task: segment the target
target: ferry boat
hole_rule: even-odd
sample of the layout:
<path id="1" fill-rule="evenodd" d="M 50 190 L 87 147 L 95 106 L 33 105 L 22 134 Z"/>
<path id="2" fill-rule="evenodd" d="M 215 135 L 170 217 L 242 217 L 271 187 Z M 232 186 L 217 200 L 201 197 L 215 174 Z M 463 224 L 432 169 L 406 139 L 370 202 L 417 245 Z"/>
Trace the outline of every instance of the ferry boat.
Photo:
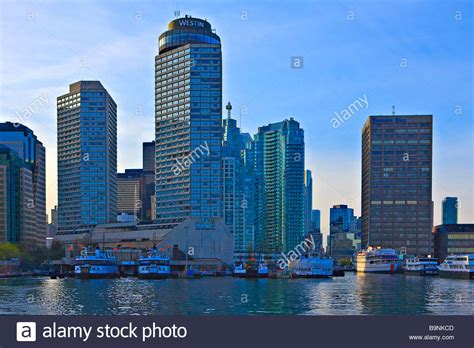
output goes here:
<path id="1" fill-rule="evenodd" d="M 138 266 L 138 277 L 145 279 L 163 279 L 171 277 L 170 266 L 170 258 L 165 255 L 159 254 L 156 246 L 149 250 L 147 255 L 139 257 Z"/>
<path id="2" fill-rule="evenodd" d="M 76 277 L 83 278 L 112 278 L 119 277 L 119 272 L 117 258 L 107 251 L 101 250 L 99 246 L 97 246 L 94 252 L 89 251 L 87 248 L 83 249 L 80 255 L 75 258 L 75 267 L 74 272 Z"/>
<path id="3" fill-rule="evenodd" d="M 439 273 L 441 277 L 450 278 L 470 279 L 474 279 L 474 254 L 468 254 L 464 255 L 452 255 L 447 257 L 438 267 Z"/>
<path id="4" fill-rule="evenodd" d="M 415 257 L 406 259 L 403 268 L 404 274 L 423 275 L 421 276 L 430 275 L 438 275 L 438 260 L 434 258 L 428 257 Z"/>
<path id="5" fill-rule="evenodd" d="M 299 260 L 295 260 L 291 265 L 291 274 L 292 278 L 328 278 L 333 276 L 333 262 L 332 258 L 308 257 L 304 256 Z"/>
<path id="6" fill-rule="evenodd" d="M 397 252 L 393 249 L 385 249 L 369 247 L 365 250 L 361 251 L 357 253 L 356 258 L 356 268 L 357 272 L 372 273 L 394 273 L 398 271 L 400 263 Z"/>
<path id="7" fill-rule="evenodd" d="M 247 278 L 269 278 L 269 270 L 263 258 L 261 258 L 259 262 L 255 264 L 256 263 L 248 263 L 246 266 L 243 262 L 235 265 L 233 275 L 234 277 Z"/>

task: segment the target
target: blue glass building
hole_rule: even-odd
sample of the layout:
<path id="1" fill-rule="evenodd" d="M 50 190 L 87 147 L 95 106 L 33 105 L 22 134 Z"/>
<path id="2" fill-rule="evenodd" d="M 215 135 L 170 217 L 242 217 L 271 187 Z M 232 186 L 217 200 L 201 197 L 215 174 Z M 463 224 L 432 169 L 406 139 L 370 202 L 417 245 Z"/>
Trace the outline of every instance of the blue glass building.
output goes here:
<path id="1" fill-rule="evenodd" d="M 270 124 L 259 128 L 254 138 L 255 144 L 255 199 L 256 251 L 273 254 L 279 254 L 293 249 L 304 240 L 305 210 L 304 187 L 304 132 L 300 127 L 298 122 L 291 118 L 278 123 Z"/>
<path id="2" fill-rule="evenodd" d="M 32 247 L 45 245 L 45 241 L 47 228 L 46 205 L 45 160 L 45 148 L 30 128 L 18 123 L 5 122 L 0 124 L 0 241 L 11 242 L 18 242 Z"/>
<path id="3" fill-rule="evenodd" d="M 341 205 L 334 205 L 330 210 L 330 227 L 337 224 L 341 226 L 341 231 L 347 232 L 352 222 L 355 218 L 353 209 L 345 205 L 339 204 Z"/>
<path id="4" fill-rule="evenodd" d="M 457 224 L 458 222 L 458 201 L 457 197 L 447 197 L 443 200 L 442 205 L 442 223 L 443 225 L 450 224 Z"/>
<path id="5" fill-rule="evenodd" d="M 80 81 L 70 85 L 68 93 L 57 98 L 58 187 L 58 233 L 73 233 L 101 223 L 116 222 L 117 208 L 117 105 L 107 91 L 99 81 Z"/>
<path id="6" fill-rule="evenodd" d="M 167 31 L 159 36 L 159 53 L 155 59 L 155 116 L 156 168 L 155 172 L 156 186 L 156 221 L 162 228 L 171 228 L 188 218 L 193 218 L 198 222 L 197 227 L 201 229 L 212 229 L 216 221 L 222 217 L 222 198 L 221 151 L 222 131 L 221 127 L 222 117 L 222 62 L 220 38 L 215 34 L 207 21 L 187 16 L 170 22 Z"/>

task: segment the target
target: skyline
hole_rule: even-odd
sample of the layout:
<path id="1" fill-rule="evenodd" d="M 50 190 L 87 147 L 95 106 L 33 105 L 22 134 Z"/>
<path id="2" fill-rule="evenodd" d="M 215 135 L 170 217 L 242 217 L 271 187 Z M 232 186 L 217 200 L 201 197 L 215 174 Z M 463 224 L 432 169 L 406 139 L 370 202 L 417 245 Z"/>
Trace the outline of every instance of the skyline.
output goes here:
<path id="1" fill-rule="evenodd" d="M 223 79 L 224 83 L 223 103 L 231 102 L 234 106 L 234 116 L 240 125 L 239 110 L 247 110 L 247 115 L 242 116 L 242 131 L 255 135 L 258 127 L 293 116 L 306 132 L 306 167 L 313 172 L 313 209 L 321 210 L 321 230 L 327 235 L 329 223 L 329 208 L 336 204 L 348 204 L 360 217 L 361 127 L 370 114 L 391 114 L 393 104 L 397 114 L 434 114 L 433 180 L 434 225 L 441 223 L 441 200 L 447 196 L 457 196 L 460 202 L 459 223 L 465 223 L 473 220 L 472 125 L 472 102 L 469 98 L 469 88 L 472 84 L 472 41 L 467 30 L 472 9 L 467 3 L 439 5 L 447 10 L 442 11 L 418 4 L 418 9 L 437 23 L 422 20 L 414 15 L 400 27 L 384 20 L 386 14 L 369 2 L 349 8 L 340 4 L 320 4 L 301 3 L 298 12 L 318 14 L 318 22 L 310 15 L 299 19 L 298 24 L 307 30 L 312 25 L 333 37 L 327 41 L 308 33 L 295 43 L 285 40 L 298 37 L 291 29 L 295 27 L 295 19 L 282 19 L 287 9 L 279 5 L 271 5 L 276 21 L 260 23 L 266 2 L 255 5 L 223 4 L 220 13 L 208 8 L 216 2 L 180 5 L 181 16 L 187 14 L 208 19 L 221 37 L 224 63 Z M 89 20 L 87 30 L 100 29 L 100 34 L 86 35 L 87 45 L 66 27 L 53 31 L 65 19 L 74 29 L 74 18 L 60 11 L 81 11 L 81 6 L 76 4 L 64 9 L 54 4 L 2 3 L 2 51 L 9 53 L 1 59 L 2 80 L 0 122 L 16 121 L 15 114 L 39 101 L 45 106 L 27 119 L 18 121 L 32 129 L 45 145 L 47 162 L 47 213 L 57 202 L 56 171 L 56 97 L 65 94 L 70 83 L 80 80 L 99 79 L 118 103 L 118 171 L 140 167 L 142 142 L 154 140 L 153 72 L 158 36 L 174 17 L 175 3 L 165 2 L 166 11 L 154 12 L 155 5 L 147 2 L 138 4 L 120 3 L 113 11 L 96 4 L 97 13 L 106 16 L 96 23 L 98 16 Z M 337 128 L 333 128 L 331 119 L 346 110 L 355 100 L 367 100 L 367 107 L 355 112 Z M 377 50 L 388 46 L 376 41 L 390 38 L 393 45 L 395 30 L 401 30 L 402 39 L 384 54 Z M 378 31 L 362 38 L 371 41 L 372 47 L 357 41 L 357 33 L 369 31 L 372 25 Z M 291 69 L 291 57 L 303 58 L 303 69 Z M 348 54 L 354 61 L 345 60 L 341 55 L 343 43 L 349 43 Z M 409 5 L 393 5 L 395 13 L 403 14 Z M 412 27 L 419 21 L 427 26 L 427 34 Z M 460 6 L 465 19 L 455 22 L 454 15 Z M 44 29 L 54 36 L 35 40 L 35 36 L 44 34 Z M 322 44 L 314 50 L 306 44 L 313 40 Z M 440 63 L 454 64 L 442 72 L 438 71 Z M 47 49 L 58 43 L 60 55 Z M 132 21 L 130 26 L 118 26 L 124 18 Z M 39 64 L 47 65 L 45 71 L 31 70 Z M 462 115 L 454 115 L 458 104 L 462 109 Z M 434 71 L 438 73 L 436 83 L 430 80 Z M 355 20 L 348 20 L 349 11 L 354 11 Z M 467 168 L 458 163 L 471 160 Z M 387 82 L 379 76 L 389 76 L 391 84 Z M 416 81 L 411 90 L 403 87 Z M 470 50 L 458 44 L 464 40 Z M 28 25 L 14 20 L 23 18 Z M 242 19 L 243 11 L 247 11 L 247 19 Z M 251 39 L 243 33 L 256 34 Z M 89 47 L 106 48 L 104 52 Z M 418 87 L 424 81 L 426 90 Z M 352 174 L 349 180 L 344 176 L 348 172 Z M 379 54 L 387 60 L 378 61 Z M 401 67 L 406 58 L 407 68 Z M 62 64 L 55 61 L 60 56 Z M 7 34 L 17 30 L 18 34 Z"/>

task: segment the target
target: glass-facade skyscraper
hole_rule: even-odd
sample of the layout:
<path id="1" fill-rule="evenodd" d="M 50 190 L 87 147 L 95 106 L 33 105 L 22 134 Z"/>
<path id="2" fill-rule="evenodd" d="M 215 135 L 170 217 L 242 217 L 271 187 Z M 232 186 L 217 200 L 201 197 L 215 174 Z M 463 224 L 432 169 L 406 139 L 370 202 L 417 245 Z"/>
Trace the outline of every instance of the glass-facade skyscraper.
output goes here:
<path id="1" fill-rule="evenodd" d="M 80 81 L 70 85 L 68 93 L 57 98 L 57 133 L 58 155 L 58 223 L 59 233 L 70 233 L 96 225 L 116 221 L 117 209 L 117 105 L 107 91 L 99 81 Z"/>
<path id="2" fill-rule="evenodd" d="M 213 228 L 215 222 L 222 217 L 222 194 L 221 151 L 222 132 L 221 128 L 222 116 L 222 62 L 220 38 L 213 31 L 207 21 L 188 16 L 171 21 L 168 25 L 168 30 L 161 34 L 159 40 L 159 53 L 155 59 L 155 92 L 156 192 L 156 221 L 162 228 L 171 228 L 188 218 L 196 219 L 198 228 L 203 229 Z"/>
<path id="3" fill-rule="evenodd" d="M 45 148 L 31 129 L 21 124 L 7 122 L 0 124 L 0 242 L 20 243 L 30 247 L 44 246 L 47 228 L 46 205 L 45 160 Z"/>
<path id="4" fill-rule="evenodd" d="M 312 175 L 310 170 L 305 170 L 305 193 L 304 191 L 305 199 L 305 234 L 308 234 L 311 230 L 311 222 L 312 202 L 313 184 Z"/>
<path id="5" fill-rule="evenodd" d="M 433 219 L 432 206 L 432 115 L 403 116 L 398 114 L 389 116 L 369 116 L 363 128 L 362 135 L 362 247 L 369 245 L 403 250 L 412 255 L 424 255 L 432 253 L 432 223 Z"/>
<path id="6" fill-rule="evenodd" d="M 457 224 L 458 222 L 458 201 L 457 197 L 445 197 L 445 198 L 442 202 L 442 224 Z"/>
<path id="7" fill-rule="evenodd" d="M 256 184 L 255 188 L 256 220 L 256 251 L 273 254 L 285 253 L 294 248 L 303 241 L 305 220 L 304 177 L 305 173 L 304 164 L 304 132 L 300 127 L 298 122 L 291 118 L 278 123 L 270 124 L 259 128 L 254 138 L 255 144 L 255 170 Z"/>
<path id="8" fill-rule="evenodd" d="M 253 212 L 254 208 L 254 191 L 253 168 L 253 161 L 248 161 L 248 155 L 253 156 L 251 152 L 252 142 L 250 135 L 241 132 L 237 124 L 236 120 L 231 117 L 231 111 L 232 107 L 229 102 L 226 107 L 228 111 L 228 116 L 223 121 L 223 147 L 222 151 L 223 177 L 223 215 L 224 221 L 231 231 L 234 237 L 234 253 L 236 257 L 245 256 L 254 251 L 254 216 Z"/>

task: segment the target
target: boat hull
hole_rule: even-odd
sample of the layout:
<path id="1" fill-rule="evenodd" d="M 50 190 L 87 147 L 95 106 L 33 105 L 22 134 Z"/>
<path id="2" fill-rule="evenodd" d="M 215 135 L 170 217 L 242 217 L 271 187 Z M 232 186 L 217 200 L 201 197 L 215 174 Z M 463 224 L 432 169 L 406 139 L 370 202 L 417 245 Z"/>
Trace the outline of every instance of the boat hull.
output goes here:
<path id="1" fill-rule="evenodd" d="M 459 279 L 474 279 L 474 272 L 467 272 L 455 271 L 451 271 L 439 270 L 439 273 L 440 277 L 444 278 Z"/>
<path id="2" fill-rule="evenodd" d="M 151 273 L 145 274 L 147 273 L 139 273 L 138 276 L 138 278 L 143 279 L 167 279 L 171 277 L 171 274 L 167 274 Z"/>

